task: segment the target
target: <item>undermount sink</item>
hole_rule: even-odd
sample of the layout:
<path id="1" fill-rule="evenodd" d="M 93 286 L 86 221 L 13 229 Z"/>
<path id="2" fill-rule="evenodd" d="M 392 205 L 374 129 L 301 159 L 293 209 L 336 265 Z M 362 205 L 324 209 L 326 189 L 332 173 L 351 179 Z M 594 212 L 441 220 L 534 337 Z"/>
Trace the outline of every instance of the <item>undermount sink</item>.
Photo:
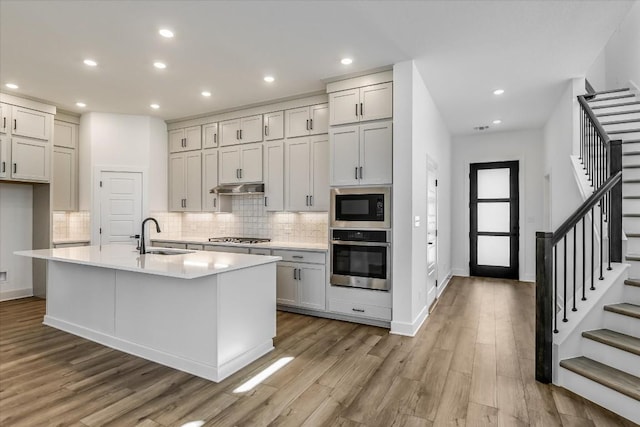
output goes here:
<path id="1" fill-rule="evenodd" d="M 146 250 L 146 254 L 165 255 L 176 255 L 192 253 L 195 251 L 184 250 L 156 249 Z"/>

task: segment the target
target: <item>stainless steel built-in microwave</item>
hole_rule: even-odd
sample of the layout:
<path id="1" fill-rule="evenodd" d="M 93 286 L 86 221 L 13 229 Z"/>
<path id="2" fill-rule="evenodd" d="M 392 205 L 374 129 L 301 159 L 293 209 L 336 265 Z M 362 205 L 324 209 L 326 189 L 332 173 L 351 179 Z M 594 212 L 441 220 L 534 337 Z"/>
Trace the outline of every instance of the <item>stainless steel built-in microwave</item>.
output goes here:
<path id="1" fill-rule="evenodd" d="M 331 189 L 331 228 L 391 228 L 391 191 L 389 187 L 369 187 L 355 188 L 335 188 Z"/>

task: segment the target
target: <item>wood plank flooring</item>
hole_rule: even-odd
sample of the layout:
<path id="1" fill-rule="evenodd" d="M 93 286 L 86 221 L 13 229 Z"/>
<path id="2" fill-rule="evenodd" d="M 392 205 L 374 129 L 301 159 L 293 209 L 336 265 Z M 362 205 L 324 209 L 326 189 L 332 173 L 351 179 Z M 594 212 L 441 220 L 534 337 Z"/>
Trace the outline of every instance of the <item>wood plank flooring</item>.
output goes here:
<path id="1" fill-rule="evenodd" d="M 32 298 L 0 303 L 0 426 L 200 426 L 546 426 L 630 426 L 635 425 L 565 390 L 534 381 L 534 284 L 503 280 L 455 277 L 415 338 L 390 335 L 386 329 L 278 312 L 276 350 L 218 384 L 102 346 L 43 325 L 44 301 Z M 284 356 L 295 359 L 247 393 L 234 393 L 234 389 Z"/>

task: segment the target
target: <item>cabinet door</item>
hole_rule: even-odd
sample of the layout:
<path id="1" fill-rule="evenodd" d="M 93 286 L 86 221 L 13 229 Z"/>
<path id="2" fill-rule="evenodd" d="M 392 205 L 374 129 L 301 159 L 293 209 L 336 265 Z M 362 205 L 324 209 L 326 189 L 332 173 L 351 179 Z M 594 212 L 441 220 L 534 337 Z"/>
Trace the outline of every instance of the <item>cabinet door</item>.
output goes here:
<path id="1" fill-rule="evenodd" d="M 362 107 L 360 120 L 375 120 L 393 117 L 392 116 L 392 82 L 368 86 L 360 89 L 360 102 L 362 103 Z"/>
<path id="2" fill-rule="evenodd" d="M 320 134 L 324 134 L 328 132 L 328 125 L 329 113 L 328 104 L 324 104 L 316 105 L 309 107 L 310 122 L 310 134 L 313 135 Z"/>
<path id="3" fill-rule="evenodd" d="M 285 111 L 285 136 L 288 138 L 305 136 L 309 135 L 309 107 L 303 107 Z"/>
<path id="4" fill-rule="evenodd" d="M 173 154 L 169 156 L 169 211 L 184 211 L 185 199 L 185 154 Z"/>
<path id="5" fill-rule="evenodd" d="M 334 128 L 330 129 L 330 147 L 331 151 L 330 174 L 331 185 L 356 185 L 360 182 L 358 181 L 359 153 L 359 126 L 348 126 L 350 127 Z"/>
<path id="6" fill-rule="evenodd" d="M 241 119 L 240 128 L 241 131 L 240 136 L 240 143 L 250 143 L 259 142 L 263 141 L 263 119 L 262 115 L 254 115 L 256 116 L 245 117 Z"/>
<path id="7" fill-rule="evenodd" d="M 384 121 L 360 126 L 360 153 L 359 157 L 362 170 L 360 174 L 360 184 L 392 184 L 392 125 L 391 121 Z"/>
<path id="8" fill-rule="evenodd" d="M 265 144 L 264 178 L 265 184 L 265 198 L 264 202 L 267 211 L 280 211 L 284 210 L 284 143 L 281 141 Z"/>
<path id="9" fill-rule="evenodd" d="M 240 158 L 240 149 L 236 147 L 219 149 L 219 183 L 224 184 L 237 183 L 239 180 Z"/>
<path id="10" fill-rule="evenodd" d="M 239 135 L 240 125 L 240 119 L 233 119 L 235 120 L 230 120 L 219 123 L 219 146 L 226 146 L 238 144 L 240 143 Z"/>
<path id="11" fill-rule="evenodd" d="M 10 130 L 11 126 L 11 107 L 7 104 L 0 103 L 0 133 L 6 133 Z"/>
<path id="12" fill-rule="evenodd" d="M 329 210 L 329 144 L 328 135 L 310 137 L 311 165 L 311 180 L 310 185 L 311 191 L 310 206 L 310 210 L 326 212 Z"/>
<path id="13" fill-rule="evenodd" d="M 77 124 L 54 120 L 54 146 L 64 147 L 71 148 L 77 148 L 78 126 Z"/>
<path id="14" fill-rule="evenodd" d="M 264 115 L 264 137 L 265 141 L 275 140 L 284 138 L 284 111 L 279 111 Z"/>
<path id="15" fill-rule="evenodd" d="M 50 136 L 51 116 L 50 114 L 28 109 L 27 108 L 12 106 L 12 126 L 11 134 L 16 135 L 45 140 L 48 140 Z"/>
<path id="16" fill-rule="evenodd" d="M 50 147 L 48 142 L 30 139 L 13 137 L 11 152 L 12 156 L 11 175 L 12 179 L 42 181 L 49 181 L 50 173 Z"/>
<path id="17" fill-rule="evenodd" d="M 169 153 L 173 153 L 185 151 L 184 142 L 185 134 L 183 129 L 178 129 L 169 131 L 168 135 L 169 141 Z"/>
<path id="18" fill-rule="evenodd" d="M 303 138 L 285 141 L 285 210 L 290 211 L 305 211 L 309 210 L 309 205 L 310 188 L 309 184 L 310 176 L 310 149 L 309 138 Z"/>
<path id="19" fill-rule="evenodd" d="M 9 136 L 4 135 L 0 135 L 0 177 L 5 179 L 10 177 L 11 160 L 10 157 L 10 149 L 11 149 Z"/>
<path id="20" fill-rule="evenodd" d="M 329 125 L 336 125 L 357 122 L 359 121 L 359 105 L 360 101 L 359 96 L 359 89 L 352 89 L 329 94 L 329 113 L 330 111 Z"/>
<path id="21" fill-rule="evenodd" d="M 53 176 L 52 180 L 53 194 L 53 205 L 52 209 L 55 211 L 71 211 L 76 209 L 76 150 L 72 148 L 60 147 L 53 147 Z"/>
<path id="22" fill-rule="evenodd" d="M 214 148 L 218 147 L 218 137 L 217 139 L 218 131 L 218 123 L 213 123 L 211 124 L 203 125 L 202 132 L 203 148 Z"/>
<path id="23" fill-rule="evenodd" d="M 202 210 L 207 211 L 214 212 L 218 210 L 218 195 L 210 193 L 209 191 L 218 185 L 218 150 L 204 150 L 202 156 L 203 156 L 202 183 Z"/>
<path id="24" fill-rule="evenodd" d="M 184 132 L 186 141 L 184 151 L 198 150 L 202 148 L 202 133 L 201 126 L 194 126 L 185 129 Z"/>
<path id="25" fill-rule="evenodd" d="M 263 182 L 263 145 L 261 144 L 253 144 L 240 147 L 240 182 Z"/>
<path id="26" fill-rule="evenodd" d="M 325 311 L 326 307 L 326 301 L 325 297 L 326 291 L 326 283 L 325 268 L 323 265 L 303 264 L 298 264 L 298 299 L 299 305 L 306 308 Z"/>
<path id="27" fill-rule="evenodd" d="M 186 169 L 185 184 L 186 211 L 201 211 L 202 205 L 202 161 L 201 152 L 190 152 L 185 155 Z"/>
<path id="28" fill-rule="evenodd" d="M 277 273 L 276 280 L 277 284 L 276 289 L 276 298 L 278 304 L 293 305 L 297 305 L 298 281 L 296 280 L 297 274 L 295 264 L 292 264 L 279 262 L 277 265 Z M 295 273 L 296 277 L 293 277 Z"/>

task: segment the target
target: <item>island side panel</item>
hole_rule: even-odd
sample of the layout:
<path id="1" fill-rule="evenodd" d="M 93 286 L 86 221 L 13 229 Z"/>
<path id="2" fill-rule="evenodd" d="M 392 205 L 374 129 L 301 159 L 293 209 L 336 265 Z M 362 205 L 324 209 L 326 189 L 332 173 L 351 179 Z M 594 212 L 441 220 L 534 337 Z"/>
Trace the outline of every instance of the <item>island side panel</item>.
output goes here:
<path id="1" fill-rule="evenodd" d="M 276 334 L 276 262 L 220 274 L 218 278 L 218 354 L 219 373 L 222 379 L 241 367 L 260 357 L 273 349 L 273 339 Z"/>
<path id="2" fill-rule="evenodd" d="M 96 335 L 113 335 L 114 331 L 115 293 L 115 270 L 55 261 L 48 261 L 47 276 L 47 292 L 45 324 L 95 341 Z"/>

